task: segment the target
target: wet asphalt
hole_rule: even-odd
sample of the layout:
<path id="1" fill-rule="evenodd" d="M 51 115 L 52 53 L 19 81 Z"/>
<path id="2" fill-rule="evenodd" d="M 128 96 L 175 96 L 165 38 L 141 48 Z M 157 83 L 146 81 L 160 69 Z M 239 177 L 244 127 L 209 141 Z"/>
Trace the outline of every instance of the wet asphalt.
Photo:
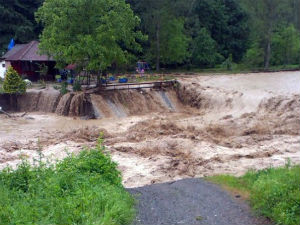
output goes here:
<path id="1" fill-rule="evenodd" d="M 247 204 L 239 199 L 237 199 L 216 185 L 208 182 L 202 179 L 185 179 L 179 181 L 159 184 L 155 184 L 138 188 L 127 189 L 137 200 L 137 216 L 134 225 L 213 225 L 257 225 L 270 224 L 268 220 L 256 217 Z"/>

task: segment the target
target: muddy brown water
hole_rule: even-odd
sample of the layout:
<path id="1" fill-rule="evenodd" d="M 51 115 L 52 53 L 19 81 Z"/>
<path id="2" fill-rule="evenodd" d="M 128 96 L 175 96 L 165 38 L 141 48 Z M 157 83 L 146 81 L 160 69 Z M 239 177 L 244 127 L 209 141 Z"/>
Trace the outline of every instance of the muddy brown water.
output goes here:
<path id="1" fill-rule="evenodd" d="M 300 163 L 300 72 L 290 72 L 228 75 L 196 76 L 180 78 L 178 89 L 152 90 L 148 89 L 110 92 L 103 94 L 72 93 L 61 97 L 55 89 L 40 91 L 30 90 L 27 94 L 16 101 L 13 107 L 11 101 L 0 97 L 0 102 L 18 110 L 13 119 L 0 114 L 0 167 L 3 168 L 8 165 L 14 167 L 19 163 L 21 157 L 32 161 L 41 145 L 43 154 L 50 160 L 62 159 L 70 152 L 78 153 L 84 146 L 93 146 L 100 132 L 104 132 L 106 149 L 118 164 L 123 176 L 123 182 L 126 187 L 135 187 L 153 183 L 176 180 L 181 178 L 198 177 L 223 173 L 240 175 L 251 169 L 259 169 L 271 166 L 283 166 L 289 158 L 294 163 Z M 28 112 L 26 116 L 19 117 L 24 110 Z M 99 119 L 83 120 L 79 118 L 97 118 Z"/>

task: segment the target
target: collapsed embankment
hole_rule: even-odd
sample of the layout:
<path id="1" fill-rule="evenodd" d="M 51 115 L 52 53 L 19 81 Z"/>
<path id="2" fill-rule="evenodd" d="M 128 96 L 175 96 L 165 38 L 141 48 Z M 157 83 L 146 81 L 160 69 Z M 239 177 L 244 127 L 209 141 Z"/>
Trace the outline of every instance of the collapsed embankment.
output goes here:
<path id="1" fill-rule="evenodd" d="M 117 90 L 98 93 L 72 92 L 62 96 L 57 90 L 51 89 L 36 91 L 38 90 L 31 90 L 22 95 L 12 96 L 6 94 L 0 95 L 0 105 L 5 111 L 16 112 L 36 112 L 55 113 L 59 115 L 67 116 L 82 117 L 87 119 L 91 119 L 109 117 L 125 117 L 131 115 L 139 115 L 152 112 L 165 112 L 178 110 L 180 104 L 177 99 L 175 91 L 171 89 L 157 90 L 147 89 Z"/>
<path id="2" fill-rule="evenodd" d="M 3 110 L 13 112 L 35 112 L 56 113 L 60 115 L 69 116 L 88 116 L 92 118 L 94 117 L 93 109 L 89 95 L 84 93 L 68 93 L 62 96 L 58 91 L 52 90 L 45 90 L 39 91 L 35 90 L 31 90 L 22 95 L 12 95 L 14 96 L 6 95 L 0 95 L 0 103 L 3 109 Z"/>

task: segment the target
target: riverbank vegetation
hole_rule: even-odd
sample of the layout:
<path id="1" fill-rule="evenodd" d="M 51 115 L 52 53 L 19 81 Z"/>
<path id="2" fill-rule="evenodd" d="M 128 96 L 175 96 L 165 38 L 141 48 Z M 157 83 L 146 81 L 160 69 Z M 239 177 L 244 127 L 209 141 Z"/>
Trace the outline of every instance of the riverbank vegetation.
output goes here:
<path id="1" fill-rule="evenodd" d="M 134 216 L 134 199 L 126 192 L 121 183 L 120 173 L 117 169 L 115 163 L 111 161 L 110 156 L 103 154 L 102 140 L 100 139 L 97 146 L 93 149 L 87 149 L 83 151 L 78 155 L 70 155 L 66 158 L 55 165 L 47 165 L 42 162 L 42 157 L 36 162 L 37 166 L 32 166 L 26 161 L 20 164 L 16 170 L 7 169 L 0 171 L 0 222 L 2 225 L 11 224 L 77 224 L 85 225 L 92 224 L 105 224 L 109 225 L 126 224 L 130 224 Z"/>
<path id="2" fill-rule="evenodd" d="M 236 177 L 228 175 L 220 175 L 207 178 L 210 181 L 219 184 L 236 195 L 237 196 L 241 196 L 249 200 L 254 209 L 261 214 L 273 220 L 278 224 L 289 225 L 298 225 L 300 222 L 300 166 L 298 165 L 292 166 L 288 164 L 284 167 L 280 168 L 270 168 L 259 171 L 250 171 L 241 177 Z"/>

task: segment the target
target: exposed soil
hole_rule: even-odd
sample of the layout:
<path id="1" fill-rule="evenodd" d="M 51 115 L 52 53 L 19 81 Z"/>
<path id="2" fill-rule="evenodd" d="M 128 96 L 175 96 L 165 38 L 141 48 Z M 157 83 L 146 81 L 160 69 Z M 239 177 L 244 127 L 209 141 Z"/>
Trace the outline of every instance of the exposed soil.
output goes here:
<path id="1" fill-rule="evenodd" d="M 129 187 L 136 187 L 159 182 L 172 181 L 181 178 L 198 177 L 222 173 L 240 175 L 251 169 L 259 169 L 271 166 L 283 166 L 289 158 L 294 163 L 300 163 L 300 72 L 282 72 L 274 73 L 203 76 L 195 76 L 180 78 L 178 88 L 163 90 L 140 90 L 109 92 L 105 95 L 76 93 L 58 97 L 56 91 L 50 97 L 42 93 L 34 94 L 28 104 L 22 103 L 31 111 L 40 111 L 49 113 L 32 112 L 23 117 L 7 118 L 4 114 L 0 115 L 0 167 L 13 166 L 20 162 L 20 157 L 30 160 L 38 156 L 39 150 L 50 160 L 61 159 L 67 155 L 67 151 L 77 153 L 85 146 L 93 146 L 100 132 L 104 135 L 107 150 L 118 164 L 123 176 L 124 186 Z M 92 111 L 99 119 L 91 120 L 82 120 L 77 117 L 65 117 L 56 115 L 83 116 Z M 41 102 L 47 102 L 45 107 Z"/>

